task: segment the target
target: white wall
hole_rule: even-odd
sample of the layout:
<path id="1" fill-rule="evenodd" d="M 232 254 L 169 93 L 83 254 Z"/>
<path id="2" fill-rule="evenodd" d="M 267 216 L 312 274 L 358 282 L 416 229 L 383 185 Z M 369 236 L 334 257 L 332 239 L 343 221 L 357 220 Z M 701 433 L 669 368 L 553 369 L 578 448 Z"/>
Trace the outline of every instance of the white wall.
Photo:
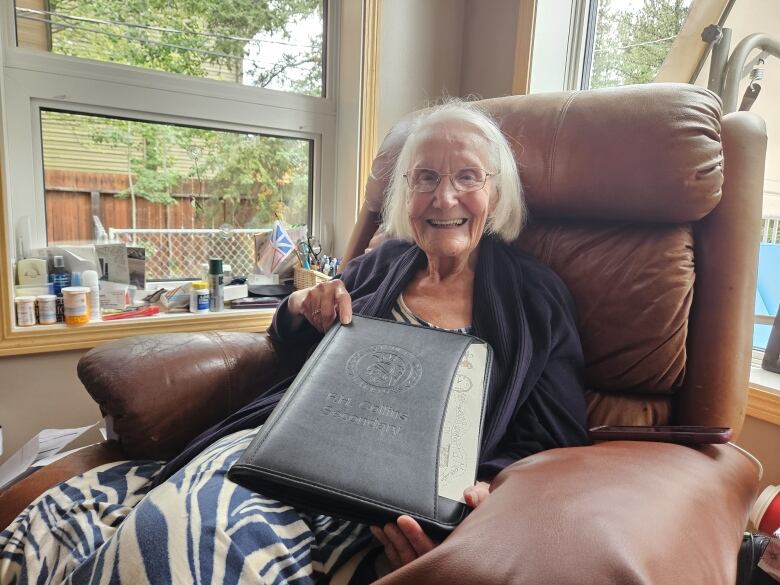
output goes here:
<path id="1" fill-rule="evenodd" d="M 69 428 L 83 426 L 102 420 L 99 409 L 84 389 L 76 375 L 76 364 L 84 351 L 70 351 L 58 353 L 6 357 L 0 358 L 0 424 L 3 428 L 4 452 L 0 459 L 0 463 L 43 428 Z M 92 433 L 94 441 L 98 437 Z"/>
<path id="2" fill-rule="evenodd" d="M 516 35 L 520 0 L 385 0 L 382 4 L 379 57 L 378 137 L 383 137 L 394 123 L 406 114 L 429 105 L 446 96 L 491 98 L 511 94 L 514 70 Z"/>
<path id="3" fill-rule="evenodd" d="M 498 97 L 512 94 L 515 56 L 520 0 L 467 0 L 465 7 L 464 22 L 464 35 L 460 95 L 464 97 L 473 96 L 484 98 Z"/>
<path id="4" fill-rule="evenodd" d="M 378 136 L 383 137 L 394 122 L 407 113 L 422 108 L 445 95 L 460 96 L 462 46 L 463 40 L 463 20 L 465 0 L 385 0 L 381 6 L 379 61 Z"/>

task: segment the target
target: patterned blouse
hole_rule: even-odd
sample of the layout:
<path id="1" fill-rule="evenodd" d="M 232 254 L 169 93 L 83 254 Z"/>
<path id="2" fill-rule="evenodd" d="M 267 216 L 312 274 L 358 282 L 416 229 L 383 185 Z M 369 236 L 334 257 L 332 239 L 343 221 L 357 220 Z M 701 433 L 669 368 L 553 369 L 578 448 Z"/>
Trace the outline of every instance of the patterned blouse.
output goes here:
<path id="1" fill-rule="evenodd" d="M 427 327 L 468 334 L 473 334 L 473 328 L 471 325 L 461 328 L 451 329 L 447 329 L 430 324 L 413 313 L 406 304 L 403 299 L 403 293 L 398 297 L 391 311 L 393 318 L 397 321 Z"/>

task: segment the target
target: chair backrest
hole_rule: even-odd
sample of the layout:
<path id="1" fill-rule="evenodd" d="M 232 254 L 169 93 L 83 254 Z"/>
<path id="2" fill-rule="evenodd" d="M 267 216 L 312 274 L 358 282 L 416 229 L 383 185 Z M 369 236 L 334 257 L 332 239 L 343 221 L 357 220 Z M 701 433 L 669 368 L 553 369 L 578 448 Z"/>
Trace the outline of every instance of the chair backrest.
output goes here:
<path id="1" fill-rule="evenodd" d="M 708 90 L 685 84 L 653 84 L 591 91 L 515 96 L 481 101 L 486 111 L 496 117 L 514 148 L 531 220 L 516 243 L 553 267 L 567 284 L 577 304 L 585 361 L 590 424 L 705 424 L 740 428 L 744 417 L 749 370 L 766 139 L 764 122 L 754 114 L 736 113 L 721 118 L 720 99 Z M 379 211 L 387 176 L 410 127 L 407 118 L 390 130 L 375 161 L 366 194 L 366 208 Z"/>

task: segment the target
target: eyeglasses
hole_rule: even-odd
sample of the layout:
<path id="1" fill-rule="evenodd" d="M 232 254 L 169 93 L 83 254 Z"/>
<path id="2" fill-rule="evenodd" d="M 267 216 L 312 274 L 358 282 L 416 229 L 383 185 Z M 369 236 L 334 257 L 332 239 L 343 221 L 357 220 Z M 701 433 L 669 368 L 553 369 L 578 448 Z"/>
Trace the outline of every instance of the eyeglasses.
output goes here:
<path id="1" fill-rule="evenodd" d="M 410 171 L 403 175 L 410 189 L 417 192 L 424 193 L 432 192 L 436 190 L 444 176 L 448 176 L 454 189 L 461 192 L 472 192 L 482 189 L 485 185 L 488 177 L 497 175 L 499 173 L 490 173 L 480 168 L 464 168 L 452 173 L 440 173 L 434 170 L 422 168 L 418 168 Z"/>

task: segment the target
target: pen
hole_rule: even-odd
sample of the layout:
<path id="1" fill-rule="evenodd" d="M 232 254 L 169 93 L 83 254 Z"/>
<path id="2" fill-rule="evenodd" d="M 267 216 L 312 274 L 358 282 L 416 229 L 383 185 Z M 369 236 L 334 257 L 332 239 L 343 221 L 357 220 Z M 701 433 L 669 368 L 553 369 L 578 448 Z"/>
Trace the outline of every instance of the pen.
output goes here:
<path id="1" fill-rule="evenodd" d="M 106 315 L 102 315 L 102 320 L 115 320 L 128 318 L 157 315 L 161 309 L 157 306 L 148 306 L 140 309 L 125 311 L 118 313 Z"/>

